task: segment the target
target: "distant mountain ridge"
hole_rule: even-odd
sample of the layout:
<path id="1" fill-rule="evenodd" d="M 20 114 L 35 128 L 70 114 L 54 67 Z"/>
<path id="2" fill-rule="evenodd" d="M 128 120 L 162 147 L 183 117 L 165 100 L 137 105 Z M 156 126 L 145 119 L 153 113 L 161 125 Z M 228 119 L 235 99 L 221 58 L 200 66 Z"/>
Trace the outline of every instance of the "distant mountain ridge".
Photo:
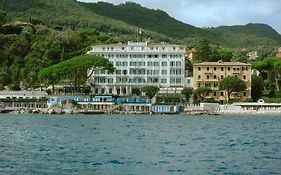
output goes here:
<path id="1" fill-rule="evenodd" d="M 252 35 L 256 35 L 264 37 L 271 38 L 271 39 L 281 41 L 281 35 L 275 30 L 270 26 L 266 24 L 256 23 L 249 23 L 245 25 L 221 26 L 220 26 L 214 29 L 218 31 L 230 32 L 234 32 L 247 34 Z"/>
<path id="2" fill-rule="evenodd" d="M 126 4 L 114 5 L 109 3 L 103 2 L 96 3 L 81 3 L 81 5 L 95 13 L 100 15 L 119 20 L 123 21 L 129 24 L 150 30 L 156 31 L 172 37 L 182 37 L 203 36 L 207 36 L 208 32 L 203 29 L 199 28 L 193 26 L 179 21 L 171 17 L 165 12 L 161 10 L 157 9 L 157 10 L 145 8 L 138 4 L 130 2 L 124 3 Z"/>
<path id="3" fill-rule="evenodd" d="M 235 48 L 254 47 L 266 46 L 273 47 L 281 45 L 281 35 L 271 27 L 265 24 L 253 24 L 230 26 L 222 26 L 214 28 L 199 28 L 179 21 L 171 17 L 165 11 L 145 8 L 138 4 L 129 2 L 124 4 L 116 5 L 104 2 L 92 3 L 85 3 L 74 0 L 20 0 L 0 0 L 0 9 L 8 12 L 8 16 L 10 20 L 27 20 L 32 17 L 40 20 L 46 25 L 53 26 L 70 27 L 74 28 L 93 27 L 100 31 L 110 33 L 117 35 L 129 35 L 129 40 L 138 27 L 144 29 L 147 36 L 157 37 L 161 40 L 165 39 L 166 36 L 174 39 L 181 43 L 185 43 L 194 42 L 200 38 L 207 38 L 212 42 L 225 47 Z"/>

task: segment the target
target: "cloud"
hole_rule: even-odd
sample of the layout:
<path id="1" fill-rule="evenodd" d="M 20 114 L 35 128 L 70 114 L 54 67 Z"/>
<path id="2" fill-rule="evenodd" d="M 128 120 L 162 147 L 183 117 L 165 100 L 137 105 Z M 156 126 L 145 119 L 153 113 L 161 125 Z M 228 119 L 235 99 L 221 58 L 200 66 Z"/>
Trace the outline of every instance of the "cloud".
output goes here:
<path id="1" fill-rule="evenodd" d="M 249 23 L 263 23 L 267 24 L 271 26 L 281 34 L 281 9 L 280 11 L 281 4 L 281 0 L 236 0 L 232 1 L 224 0 L 161 0 L 131 0 L 129 1 L 135 2 L 149 8 L 160 9 L 166 12 L 171 16 L 177 19 L 186 23 L 200 27 L 214 27 L 224 25 L 243 25 Z M 116 4 L 124 3 L 129 0 L 106 0 L 105 1 Z M 79 0 L 85 2 L 96 2 L 99 0 Z"/>

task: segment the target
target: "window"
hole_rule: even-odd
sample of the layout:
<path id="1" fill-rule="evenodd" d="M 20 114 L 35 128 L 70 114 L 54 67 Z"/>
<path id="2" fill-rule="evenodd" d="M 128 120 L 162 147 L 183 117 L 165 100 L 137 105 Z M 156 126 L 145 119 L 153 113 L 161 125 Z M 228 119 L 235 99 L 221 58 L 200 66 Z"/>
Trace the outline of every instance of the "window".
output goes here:
<path id="1" fill-rule="evenodd" d="M 159 73 L 159 70 L 153 70 L 153 74 L 156 75 L 160 74 Z"/>
<path id="2" fill-rule="evenodd" d="M 244 91 L 243 94 L 244 97 L 248 94 Z"/>
<path id="3" fill-rule="evenodd" d="M 213 71 L 216 71 L 216 67 L 212 68 L 215 70 Z"/>
<path id="4" fill-rule="evenodd" d="M 159 66 L 159 62 L 154 62 L 154 66 Z"/>
<path id="5" fill-rule="evenodd" d="M 221 71 L 224 71 L 224 67 L 221 67 Z"/>
<path id="6" fill-rule="evenodd" d="M 198 67 L 198 71 L 201 71 L 201 67 Z"/>
<path id="7" fill-rule="evenodd" d="M 198 83 L 198 87 L 201 87 L 201 83 Z"/>
<path id="8" fill-rule="evenodd" d="M 161 79 L 161 83 L 166 84 L 167 83 L 167 79 Z"/>
<path id="9" fill-rule="evenodd" d="M 218 95 L 216 93 L 216 91 L 214 91 L 213 96 L 214 96 Z"/>
<path id="10" fill-rule="evenodd" d="M 128 66 L 128 63 L 126 62 L 122 62 L 122 66 Z"/>
<path id="11" fill-rule="evenodd" d="M 246 75 L 243 75 L 243 79 L 246 80 Z"/>
<path id="12" fill-rule="evenodd" d="M 108 78 L 108 83 L 113 83 L 113 78 Z"/>
<path id="13" fill-rule="evenodd" d="M 176 78 L 176 84 L 181 84 L 181 78 Z"/>
<path id="14" fill-rule="evenodd" d="M 228 71 L 230 71 L 230 67 L 228 67 Z"/>
<path id="15" fill-rule="evenodd" d="M 170 72 L 171 75 L 175 75 L 176 71 L 177 70 L 171 69 Z"/>
<path id="16" fill-rule="evenodd" d="M 224 96 L 224 92 L 221 92 L 221 96 Z"/>
<path id="17" fill-rule="evenodd" d="M 116 70 L 116 74 L 119 75 L 121 74 L 121 70 Z"/>
<path id="18" fill-rule="evenodd" d="M 240 68 L 239 70 L 239 67 L 237 67 L 232 69 L 234 70 L 232 71 L 239 72 Z"/>
<path id="19" fill-rule="evenodd" d="M 223 77 L 225 76 L 221 75 L 221 79 L 225 78 Z"/>
<path id="20" fill-rule="evenodd" d="M 176 70 L 176 75 L 181 75 L 181 70 L 179 69 Z"/>
<path id="21" fill-rule="evenodd" d="M 210 76 L 208 75 L 206 75 L 206 79 L 209 80 L 210 78 Z"/>
<path id="22" fill-rule="evenodd" d="M 213 78 L 216 79 L 217 79 L 217 76 L 215 74 Z"/>
<path id="23" fill-rule="evenodd" d="M 201 75 L 198 75 L 198 79 L 201 79 Z"/>
<path id="24" fill-rule="evenodd" d="M 162 62 L 161 65 L 164 66 L 162 67 L 167 66 L 167 62 Z"/>
<path id="25" fill-rule="evenodd" d="M 161 70 L 161 74 L 164 75 L 168 74 L 167 73 L 167 70 Z"/>
<path id="26" fill-rule="evenodd" d="M 246 67 L 242 67 L 242 71 L 247 71 L 249 69 Z"/>
<path id="27" fill-rule="evenodd" d="M 206 69 L 208 72 L 210 68 L 208 67 L 206 67 Z"/>
<path id="28" fill-rule="evenodd" d="M 181 62 L 177 61 L 176 64 L 177 67 L 180 67 L 181 66 Z"/>

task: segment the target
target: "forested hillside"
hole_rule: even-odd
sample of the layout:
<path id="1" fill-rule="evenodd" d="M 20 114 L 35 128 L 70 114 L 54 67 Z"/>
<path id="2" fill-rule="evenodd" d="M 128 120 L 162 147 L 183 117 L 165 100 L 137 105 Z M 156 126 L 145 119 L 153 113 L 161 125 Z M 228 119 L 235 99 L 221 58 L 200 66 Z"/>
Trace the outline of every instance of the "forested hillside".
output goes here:
<path id="1" fill-rule="evenodd" d="M 84 7 L 78 2 L 74 0 L 20 0 L 0 0 L 0 10 L 7 11 L 7 17 L 8 21 L 28 21 L 32 20 L 34 22 L 42 24 L 50 28 L 57 30 L 64 30 L 66 29 L 77 30 L 85 28 L 90 27 L 97 29 L 98 31 L 122 37 L 126 40 L 135 39 L 137 28 L 136 26 L 130 25 L 120 20 L 113 19 L 101 16 L 91 11 Z M 162 34 L 152 31 L 145 30 L 144 37 L 149 37 L 153 39 L 157 42 L 161 40 L 170 41 L 170 38 Z"/>
<path id="2" fill-rule="evenodd" d="M 93 3 L 84 3 L 73 0 L 20 0 L 0 0 L 0 9 L 8 12 L 8 19 L 13 21 L 16 20 L 25 20 L 34 19 L 51 28 L 56 29 L 61 29 L 70 28 L 74 29 L 88 27 L 93 27 L 99 31 L 115 35 L 121 36 L 126 39 L 135 39 L 136 32 L 140 27 L 143 31 L 144 38 L 151 38 L 156 42 L 161 40 L 177 42 L 183 44 L 194 45 L 198 38 L 207 38 L 212 42 L 221 46 L 231 48 L 247 48 L 267 46 L 274 47 L 281 45 L 281 37 L 276 31 L 266 24 L 250 24 L 243 26 L 234 26 L 211 28 L 198 28 L 189 24 L 185 24 L 171 17 L 164 11 L 145 8 L 138 4 L 132 3 L 128 3 L 117 5 L 103 2 Z"/>
<path id="3" fill-rule="evenodd" d="M 162 33 L 168 36 L 175 37 L 190 37 L 201 36 L 201 37 L 205 36 L 212 35 L 212 32 L 206 31 L 204 29 L 198 28 L 188 24 L 184 24 L 184 23 L 172 18 L 164 11 L 145 8 L 138 4 L 128 2 L 124 4 L 121 4 L 116 6 L 112 4 L 104 2 L 99 2 L 97 3 L 81 3 L 81 5 L 93 12 L 102 16 L 105 16 L 114 19 L 120 20 L 132 25 L 142 28 Z"/>
<path id="4" fill-rule="evenodd" d="M 203 38 L 208 40 L 214 49 L 211 59 L 217 60 L 219 55 L 228 55 L 229 60 L 232 55 L 231 51 L 237 51 L 234 55 L 234 59 L 240 61 L 246 61 L 246 51 L 261 50 L 262 58 L 272 54 L 272 51 L 276 49 L 281 43 L 280 35 L 273 29 L 269 26 L 264 24 L 250 24 L 243 26 L 224 27 L 212 28 L 197 28 L 191 25 L 183 23 L 172 18 L 166 13 L 160 10 L 156 10 L 148 9 L 134 3 L 129 3 L 118 5 L 114 5 L 107 3 L 82 3 L 75 0 L 0 0 L 0 90 L 6 87 L 13 90 L 39 87 L 41 82 L 38 79 L 38 73 L 41 69 L 61 62 L 62 61 L 84 54 L 92 45 L 99 44 L 115 43 L 148 39 L 151 42 L 164 42 L 182 44 L 188 47 L 198 47 L 198 43 Z M 137 34 L 141 28 L 142 34 Z"/>

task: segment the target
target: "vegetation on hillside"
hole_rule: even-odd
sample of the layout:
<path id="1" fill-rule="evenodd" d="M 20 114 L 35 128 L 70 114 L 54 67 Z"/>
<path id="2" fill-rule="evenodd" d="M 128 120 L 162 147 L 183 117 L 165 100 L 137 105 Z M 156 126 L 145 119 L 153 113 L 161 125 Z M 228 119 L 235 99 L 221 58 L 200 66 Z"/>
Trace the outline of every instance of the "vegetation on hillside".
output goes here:
<path id="1" fill-rule="evenodd" d="M 77 2 L 76 0 L 64 0 L 60 1 L 54 0 L 0 0 L 0 9 L 7 12 L 9 21 L 14 21 L 18 20 L 25 21 L 32 20 L 45 25 L 53 29 L 63 30 L 67 28 L 75 29 L 79 29 L 87 27 L 92 27 L 97 29 L 98 31 L 108 33 L 115 36 L 119 36 L 121 41 L 133 39 L 149 38 L 153 41 L 171 41 L 187 45 L 191 47 L 195 45 L 197 41 L 203 37 L 208 38 L 211 43 L 228 48 L 254 48 L 267 46 L 275 47 L 281 44 L 281 36 L 273 29 L 269 26 L 264 24 L 250 24 L 243 26 L 236 26 L 212 28 L 198 28 L 191 25 L 179 21 L 171 17 L 164 11 L 145 8 L 138 4 L 129 2 L 124 4 L 116 5 L 104 2 L 90 3 Z M 143 29 L 142 36 L 137 37 L 136 34 L 139 29 Z"/>
<path id="2" fill-rule="evenodd" d="M 40 86 L 40 82 L 38 78 L 38 74 L 41 69 L 64 61 L 79 55 L 85 54 L 91 45 L 99 43 L 113 42 L 114 37 L 103 34 L 92 28 L 87 28 L 79 30 L 73 30 L 69 29 L 62 31 L 49 28 L 40 24 L 38 25 L 34 25 L 34 28 L 28 26 L 24 27 L 11 25 L 8 28 L 2 25 L 0 28 L 0 76 L 0 90 L 4 89 L 5 86 L 9 86 L 9 89 L 14 90 L 33 88 Z M 5 13 L 1 11 L 1 23 L 3 24 L 6 22 Z"/>

